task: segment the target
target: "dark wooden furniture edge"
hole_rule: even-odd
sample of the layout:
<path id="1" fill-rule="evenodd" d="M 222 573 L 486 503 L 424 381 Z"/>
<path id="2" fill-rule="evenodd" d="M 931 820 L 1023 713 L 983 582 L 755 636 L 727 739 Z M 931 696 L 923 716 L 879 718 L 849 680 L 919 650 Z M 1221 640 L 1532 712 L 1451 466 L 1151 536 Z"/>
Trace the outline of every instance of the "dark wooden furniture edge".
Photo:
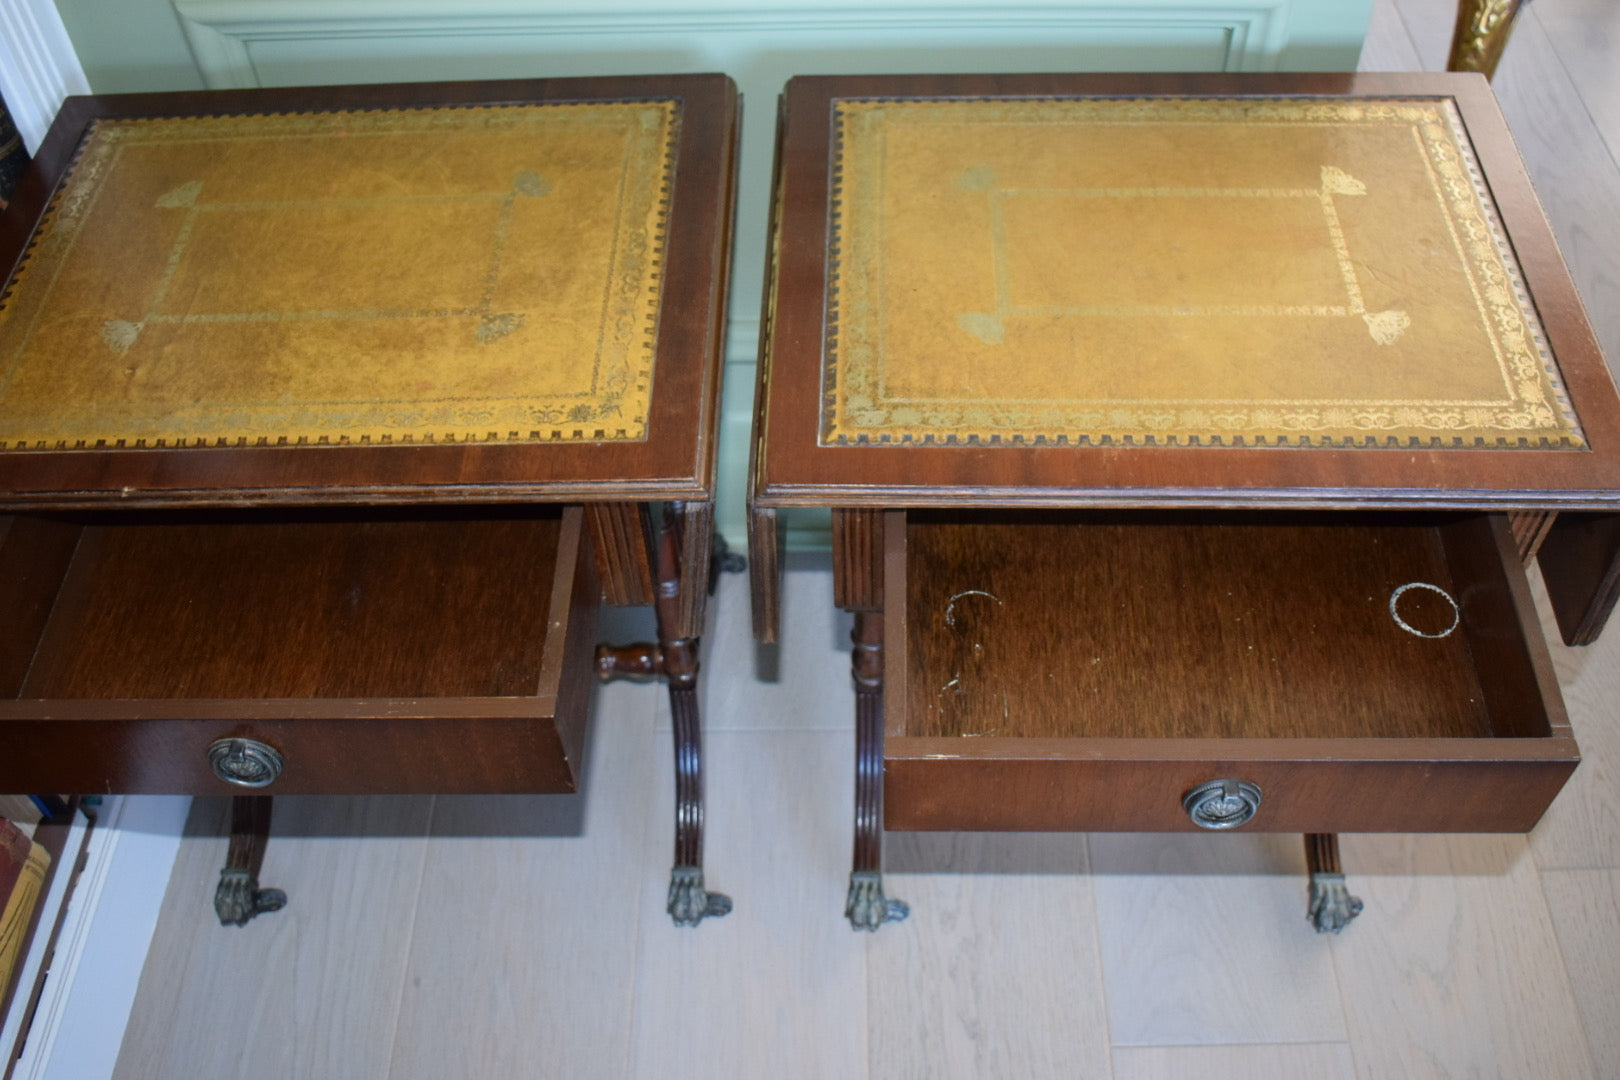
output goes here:
<path id="1" fill-rule="evenodd" d="M 91 121 L 106 117 L 380 109 L 454 105 L 676 97 L 683 100 L 660 319 L 654 395 L 647 442 L 498 443 L 0 452 L 0 506 L 50 508 L 111 504 L 122 507 L 407 502 L 465 502 L 711 498 L 717 457 L 719 372 L 738 128 L 738 95 L 724 74 L 267 89 L 75 97 L 67 100 L 0 222 L 0 264 L 8 283 Z"/>
<path id="2" fill-rule="evenodd" d="M 1377 750 L 1351 741 L 1341 747 L 1345 756 L 1313 761 L 1242 757 L 1243 748 L 1212 741 L 1201 758 L 1191 743 L 1172 763 L 1151 759 L 1077 756 L 1070 747 L 1066 755 L 996 759 L 994 747 L 954 756 L 933 740 L 906 740 L 903 748 L 891 743 L 885 757 L 884 825 L 899 830 L 1198 831 L 1175 796 L 1207 780 L 1235 774 L 1260 785 L 1269 795 L 1248 832 L 1528 832 L 1579 764 L 1571 741 L 1556 740 L 1531 758 L 1465 760 L 1443 756 L 1458 749 L 1444 741 L 1393 748 L 1397 760 L 1372 756 Z M 1091 795 L 1117 790 L 1130 774 L 1173 791 L 1150 817 L 1130 803 L 1117 804 Z M 1439 755 L 1419 768 L 1408 757 Z M 1502 788 L 1512 788 L 1513 800 L 1496 798 Z"/>
<path id="3" fill-rule="evenodd" d="M 76 546 L 81 527 L 74 523 L 36 518 L 0 517 L 0 594 L 7 598 L 0 608 L 0 699 L 15 696 L 25 679 Z"/>
<path id="4" fill-rule="evenodd" d="M 602 583 L 603 600 L 607 604 L 625 606 L 647 605 L 653 603 L 652 558 L 641 514 L 641 504 L 625 502 L 621 503 L 594 503 L 585 505 L 584 510 L 594 544 L 596 561 Z"/>
<path id="5" fill-rule="evenodd" d="M 839 609 L 854 612 L 882 612 L 885 607 L 884 567 L 886 523 L 890 516 L 879 508 L 833 508 L 832 519 L 834 602 Z"/>
<path id="6" fill-rule="evenodd" d="M 764 644 L 776 644 L 780 639 L 782 583 L 783 567 L 781 560 L 783 525 L 774 509 L 755 507 L 750 509 L 748 520 L 748 552 L 751 598 L 751 623 L 755 639 Z"/>
<path id="7" fill-rule="evenodd" d="M 778 98 L 765 257 L 765 279 L 762 294 L 748 465 L 748 536 L 751 589 L 751 621 L 755 639 L 768 645 L 780 640 L 780 603 L 783 568 L 781 561 L 782 527 L 775 510 L 759 500 L 766 486 L 764 464 L 769 425 L 770 365 L 768 359 L 772 340 L 778 270 L 784 174 L 783 143 L 787 114 L 787 100 L 784 94 Z"/>
<path id="8" fill-rule="evenodd" d="M 761 403 L 770 420 L 756 432 L 755 504 L 762 507 L 798 505 L 931 505 L 970 499 L 988 504 L 1157 506 L 1202 504 L 1542 508 L 1599 508 L 1620 500 L 1620 400 L 1489 85 L 1478 74 L 1372 74 L 800 77 L 788 84 L 776 263 L 768 291 L 770 322 L 760 377 Z M 1518 449 L 1145 447 L 819 446 L 823 298 L 826 286 L 829 112 L 834 98 L 873 96 L 1070 96 L 1078 94 L 1303 95 L 1366 94 L 1446 97 L 1456 99 L 1527 280 L 1590 443 L 1590 450 Z"/>
<path id="9" fill-rule="evenodd" d="M 1559 514 L 1542 543 L 1538 559 L 1548 595 L 1565 644 L 1578 647 L 1595 642 L 1620 599 L 1620 515 L 1610 514 Z"/>
<path id="10" fill-rule="evenodd" d="M 892 508 L 946 508 L 1137 509 L 1376 510 L 1513 512 L 1518 511 L 1620 511 L 1620 489 L 1571 489 L 1566 492 L 1442 488 L 1297 488 L 1260 486 L 1236 480 L 1225 488 L 1112 488 L 1017 485 L 890 486 L 857 482 L 813 484 L 779 482 L 764 487 L 754 498 L 755 511 L 799 507 Z M 1261 455 L 1284 451 L 1256 449 L 1246 453 Z M 899 456 L 920 451 L 895 449 L 888 451 Z M 1391 451 L 1355 451 L 1370 456 Z M 1184 451 L 1193 455 L 1215 451 Z"/>

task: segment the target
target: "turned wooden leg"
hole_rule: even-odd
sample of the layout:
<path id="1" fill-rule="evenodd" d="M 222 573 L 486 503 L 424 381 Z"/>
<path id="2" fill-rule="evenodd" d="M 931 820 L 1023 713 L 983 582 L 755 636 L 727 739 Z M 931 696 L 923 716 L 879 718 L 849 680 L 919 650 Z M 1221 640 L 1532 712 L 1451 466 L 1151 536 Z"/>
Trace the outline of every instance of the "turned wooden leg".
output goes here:
<path id="1" fill-rule="evenodd" d="M 906 903 L 885 897 L 881 878 L 883 733 L 882 680 L 883 650 L 882 612 L 856 612 L 852 661 L 856 700 L 856 749 L 855 818 L 853 867 L 845 913 L 855 929 L 873 931 L 887 921 L 901 921 L 910 914 Z"/>
<path id="2" fill-rule="evenodd" d="M 675 768 L 675 850 L 666 910 L 677 926 L 696 926 L 705 918 L 727 915 L 734 905 L 727 895 L 706 890 L 703 872 L 703 795 L 700 715 L 697 692 L 699 638 L 681 634 L 681 605 L 680 542 L 674 514 L 669 515 L 661 529 L 652 523 L 651 514 L 644 511 L 656 562 L 654 608 L 659 642 L 598 648 L 595 662 L 601 679 L 626 678 L 643 681 L 662 676 L 667 682 L 672 713 Z M 702 574 L 689 575 L 687 580 L 707 586 L 709 579 L 707 567 Z"/>
<path id="3" fill-rule="evenodd" d="M 1319 933 L 1327 932 L 1338 933 L 1362 912 L 1363 901 L 1349 893 L 1340 864 L 1337 834 L 1305 834 L 1304 840 L 1309 882 L 1307 917 Z"/>
<path id="4" fill-rule="evenodd" d="M 222 925 L 244 925 L 260 913 L 277 911 L 286 905 L 286 893 L 278 889 L 260 889 L 258 880 L 270 829 L 272 810 L 272 796 L 234 796 L 232 802 L 231 838 L 226 864 L 221 873 L 215 896 L 216 913 Z"/>
<path id="5" fill-rule="evenodd" d="M 718 917 L 730 913 L 733 905 L 729 896 L 705 890 L 703 873 L 703 789 L 701 767 L 701 727 L 695 687 L 680 687 L 672 679 L 669 690 L 672 709 L 676 780 L 676 822 L 675 855 L 666 909 L 677 925 L 697 925 L 704 917 Z"/>
<path id="6" fill-rule="evenodd" d="M 1448 66 L 1450 71 L 1478 71 L 1489 79 L 1493 76 L 1506 45 L 1522 0 L 1459 0 L 1458 12 Z"/>

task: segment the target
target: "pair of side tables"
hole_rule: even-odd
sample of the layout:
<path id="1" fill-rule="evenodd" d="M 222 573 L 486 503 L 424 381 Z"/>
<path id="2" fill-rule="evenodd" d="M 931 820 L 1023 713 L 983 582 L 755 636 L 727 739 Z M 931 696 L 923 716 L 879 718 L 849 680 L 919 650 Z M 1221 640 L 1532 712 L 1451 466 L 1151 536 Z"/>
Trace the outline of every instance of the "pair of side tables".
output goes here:
<path id="1" fill-rule="evenodd" d="M 1605 621 L 1620 577 L 1620 401 L 1488 87 L 1480 76 L 1067 76 L 795 78 L 782 103 L 752 456 L 749 539 L 756 636 L 778 640 L 781 511 L 831 506 L 835 605 L 854 613 L 857 831 L 847 917 L 867 930 L 906 912 L 881 886 L 882 830 L 1270 830 L 1305 834 L 1314 924 L 1336 931 L 1360 909 L 1338 867 L 1338 831 L 1526 831 L 1579 761 L 1523 571 L 1537 554 L 1566 641 L 1590 642 Z M 712 515 L 739 102 L 723 75 L 87 97 L 66 105 L 0 230 L 0 588 L 0 790 L 235 794 L 231 852 L 215 900 L 222 921 L 241 923 L 285 900 L 257 882 L 274 793 L 567 792 L 578 783 L 592 675 L 666 679 L 673 707 L 677 787 L 670 915 L 688 925 L 731 908 L 703 879 L 698 651 L 718 550 Z M 600 603 L 653 607 L 657 642 L 595 647 Z"/>

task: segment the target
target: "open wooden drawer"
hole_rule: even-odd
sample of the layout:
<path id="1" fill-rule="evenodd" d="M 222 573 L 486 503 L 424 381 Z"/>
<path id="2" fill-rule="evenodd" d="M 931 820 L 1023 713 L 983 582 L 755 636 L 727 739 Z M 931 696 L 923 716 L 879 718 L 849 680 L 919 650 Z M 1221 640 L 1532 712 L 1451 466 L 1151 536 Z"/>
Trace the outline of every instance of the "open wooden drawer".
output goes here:
<path id="1" fill-rule="evenodd" d="M 357 511 L 105 516 L 74 519 L 0 517 L 0 694 L 0 790 L 220 794 L 245 790 L 216 772 L 258 781 L 274 770 L 250 744 L 268 746 L 282 767 L 264 793 L 546 792 L 575 789 L 584 740 L 599 587 L 579 508 L 540 508 L 508 511 Z"/>
<path id="2" fill-rule="evenodd" d="M 1204 810 L 1209 828 L 1242 824 L 1246 802 L 1258 797 L 1248 829 L 1310 833 L 1369 831 L 1526 831 L 1534 825 L 1579 761 L 1527 586 L 1504 518 L 1485 515 L 1431 515 L 911 511 L 886 514 L 884 828 L 904 830 L 1177 830 L 1198 828 L 1184 800 L 1203 784 L 1231 780 Z"/>

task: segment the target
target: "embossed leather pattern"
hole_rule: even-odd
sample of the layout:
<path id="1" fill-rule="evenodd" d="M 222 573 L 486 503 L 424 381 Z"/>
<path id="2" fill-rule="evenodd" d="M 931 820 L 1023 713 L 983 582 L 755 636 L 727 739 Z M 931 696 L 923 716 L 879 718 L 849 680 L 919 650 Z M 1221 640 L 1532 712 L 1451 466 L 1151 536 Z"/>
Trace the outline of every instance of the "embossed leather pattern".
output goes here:
<path id="1" fill-rule="evenodd" d="M 1214 99 L 838 100 L 822 444 L 1141 444 L 1195 446 L 1581 447 L 1585 444 L 1456 111 L 1449 98 L 1324 99 Z"/>
<path id="2" fill-rule="evenodd" d="M 0 449 L 556 440 L 640 440 L 646 437 L 678 103 L 670 100 L 100 121 L 89 134 L 0 312 Z"/>

